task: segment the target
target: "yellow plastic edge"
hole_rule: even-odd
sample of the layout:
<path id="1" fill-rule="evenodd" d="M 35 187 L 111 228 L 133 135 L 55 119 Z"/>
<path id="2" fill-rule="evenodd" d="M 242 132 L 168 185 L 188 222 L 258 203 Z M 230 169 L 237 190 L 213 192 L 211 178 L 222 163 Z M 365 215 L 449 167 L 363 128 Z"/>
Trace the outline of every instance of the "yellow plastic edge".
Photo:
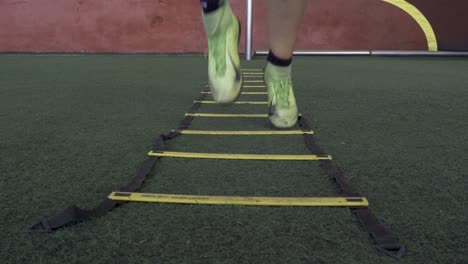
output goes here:
<path id="1" fill-rule="evenodd" d="M 291 130 L 280 130 L 274 131 L 276 130 L 256 131 L 237 131 L 215 130 L 180 130 L 179 133 L 189 135 L 296 135 L 311 134 L 315 133 L 313 131 Z"/>
<path id="2" fill-rule="evenodd" d="M 244 85 L 241 87 L 246 88 L 266 88 L 266 86 L 264 85 Z"/>
<path id="3" fill-rule="evenodd" d="M 369 205 L 368 200 L 364 197 L 259 197 L 237 196 L 213 196 L 191 195 L 170 194 L 150 193 L 139 193 L 113 192 L 108 197 L 109 199 L 117 201 L 151 202 L 158 203 L 200 204 L 225 205 L 239 205 L 262 206 L 315 206 L 338 207 L 366 207 Z"/>
<path id="4" fill-rule="evenodd" d="M 202 117 L 233 117 L 252 118 L 264 118 L 268 117 L 268 114 L 229 114 L 211 113 L 186 113 L 185 116 Z"/>
<path id="5" fill-rule="evenodd" d="M 266 105 L 269 103 L 266 101 L 237 101 L 233 103 L 236 104 L 249 104 L 262 105 Z M 217 102 L 213 101 L 197 101 L 197 100 L 193 102 L 195 103 L 206 104 L 217 104 Z"/>
<path id="6" fill-rule="evenodd" d="M 261 72 L 244 72 L 241 74 L 246 75 L 262 75 L 265 73 Z"/>
<path id="7" fill-rule="evenodd" d="M 241 92 L 241 95 L 266 95 L 269 93 L 267 92 Z M 203 94 L 211 94 L 211 92 L 205 91 L 200 92 Z"/>
<path id="8" fill-rule="evenodd" d="M 330 160 L 333 158 L 329 155 L 310 155 L 305 154 L 301 155 L 292 155 L 270 154 L 240 154 L 218 153 L 209 153 L 187 152 L 167 151 L 157 152 L 149 151 L 148 156 L 164 157 L 187 158 L 212 159 L 224 159 L 247 160 L 293 160 L 297 161 L 318 160 Z"/>

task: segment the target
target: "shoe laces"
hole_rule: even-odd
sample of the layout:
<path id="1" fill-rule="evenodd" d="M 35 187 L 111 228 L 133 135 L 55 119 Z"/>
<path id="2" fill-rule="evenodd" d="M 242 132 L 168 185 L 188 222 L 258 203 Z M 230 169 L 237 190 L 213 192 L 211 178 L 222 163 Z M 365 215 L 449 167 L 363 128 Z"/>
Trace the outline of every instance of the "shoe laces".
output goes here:
<path id="1" fill-rule="evenodd" d="M 288 107 L 289 105 L 289 90 L 291 82 L 289 78 L 285 80 L 272 80 L 269 84 L 272 90 L 273 90 L 275 101 L 275 105 L 278 107 Z"/>
<path id="2" fill-rule="evenodd" d="M 226 70 L 226 54 L 225 56 L 226 48 L 226 38 L 225 34 L 228 32 L 218 31 L 210 38 L 210 47 L 209 51 L 210 51 L 209 55 L 211 55 L 213 60 L 215 61 L 215 70 L 217 75 L 220 76 L 224 75 Z"/>

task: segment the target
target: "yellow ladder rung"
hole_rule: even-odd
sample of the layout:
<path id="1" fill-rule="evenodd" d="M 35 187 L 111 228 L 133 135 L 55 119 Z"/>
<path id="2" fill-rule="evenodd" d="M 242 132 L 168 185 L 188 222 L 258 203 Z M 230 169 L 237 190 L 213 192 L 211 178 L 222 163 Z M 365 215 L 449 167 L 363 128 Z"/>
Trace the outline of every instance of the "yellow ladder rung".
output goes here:
<path id="1" fill-rule="evenodd" d="M 216 196 L 194 195 L 168 194 L 154 193 L 113 192 L 107 197 L 110 199 L 116 201 L 148 202 L 159 203 L 195 204 L 226 205 L 266 206 L 310 206 L 339 207 L 366 207 L 369 205 L 368 200 L 364 197 L 259 197 L 237 196 Z"/>
<path id="2" fill-rule="evenodd" d="M 264 85 L 244 85 L 241 87 L 246 88 L 266 88 L 266 86 Z"/>
<path id="3" fill-rule="evenodd" d="M 200 117 L 212 117 L 219 118 L 223 117 L 228 118 L 237 118 L 235 117 L 244 118 L 264 118 L 268 117 L 268 114 L 232 114 L 214 113 L 185 113 L 185 116 Z M 301 117 L 303 115 L 299 113 L 297 117 Z"/>
<path id="4" fill-rule="evenodd" d="M 242 85 L 243 88 L 266 88 L 266 85 Z M 209 88 L 208 84 L 207 86 L 206 84 L 205 88 Z M 244 81 L 244 83 L 248 82 L 249 81 Z M 262 80 L 261 82 L 263 82 Z"/>
<path id="5" fill-rule="evenodd" d="M 244 72 L 241 74 L 246 75 L 255 75 L 259 76 L 265 74 L 262 72 Z"/>
<path id="6" fill-rule="evenodd" d="M 314 132 L 310 130 L 306 131 L 298 130 L 271 130 L 259 131 L 261 130 L 255 131 L 237 131 L 215 130 L 209 131 L 207 130 L 173 130 L 173 132 L 178 132 L 182 134 L 191 135 L 294 135 L 313 134 Z"/>
<path id="7" fill-rule="evenodd" d="M 241 72 L 249 71 L 262 72 L 263 72 L 263 69 L 255 68 L 245 68 L 241 69 Z"/>
<path id="8" fill-rule="evenodd" d="M 244 73 L 243 78 L 262 78 L 262 81 L 263 79 L 259 74 L 255 75 L 245 75 Z"/>
<path id="9" fill-rule="evenodd" d="M 241 95 L 266 95 L 269 93 L 267 92 L 241 92 Z M 205 94 L 211 94 L 211 92 L 207 91 L 203 91 L 200 93 Z"/>
<path id="10" fill-rule="evenodd" d="M 266 105 L 269 103 L 266 101 L 235 101 L 234 104 L 249 104 L 262 105 Z M 193 102 L 195 103 L 206 104 L 217 104 L 217 102 L 213 101 L 197 101 L 197 100 Z"/>
<path id="11" fill-rule="evenodd" d="M 243 83 L 262 83 L 265 81 L 261 80 L 247 80 L 243 81 Z"/>
<path id="12" fill-rule="evenodd" d="M 267 92 L 241 92 L 241 94 L 248 95 L 266 95 L 269 93 Z"/>
<path id="13" fill-rule="evenodd" d="M 267 154 L 240 154 L 218 153 L 206 153 L 184 152 L 165 151 L 157 152 L 149 151 L 148 156 L 164 157 L 185 158 L 213 159 L 218 159 L 241 160 L 293 160 L 297 161 L 316 160 L 330 160 L 332 159 L 330 155 L 289 155 Z"/>
<path id="14" fill-rule="evenodd" d="M 230 114 L 210 113 L 186 113 L 185 116 L 202 117 L 225 117 L 229 118 L 233 117 L 248 118 L 265 118 L 269 116 L 266 114 Z"/>

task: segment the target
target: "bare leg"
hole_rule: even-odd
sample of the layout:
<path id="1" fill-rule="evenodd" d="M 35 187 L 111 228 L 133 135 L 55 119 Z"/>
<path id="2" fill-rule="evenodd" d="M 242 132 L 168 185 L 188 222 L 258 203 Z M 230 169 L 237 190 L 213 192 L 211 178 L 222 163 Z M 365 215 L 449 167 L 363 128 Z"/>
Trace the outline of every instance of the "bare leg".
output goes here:
<path id="1" fill-rule="evenodd" d="M 283 59 L 288 59 L 292 57 L 297 34 L 306 4 L 306 0 L 268 0 L 267 2 L 268 11 L 269 33 L 269 40 L 270 48 L 277 57 Z"/>
<path id="2" fill-rule="evenodd" d="M 265 82 L 268 88 L 269 108 L 268 112 L 270 121 L 276 128 L 291 128 L 296 124 L 298 116 L 298 111 L 294 94 L 291 73 L 291 63 L 298 30 L 305 6 L 305 0 L 268 0 L 268 12 L 269 32 L 270 52 L 267 58 L 268 63 L 265 69 Z"/>

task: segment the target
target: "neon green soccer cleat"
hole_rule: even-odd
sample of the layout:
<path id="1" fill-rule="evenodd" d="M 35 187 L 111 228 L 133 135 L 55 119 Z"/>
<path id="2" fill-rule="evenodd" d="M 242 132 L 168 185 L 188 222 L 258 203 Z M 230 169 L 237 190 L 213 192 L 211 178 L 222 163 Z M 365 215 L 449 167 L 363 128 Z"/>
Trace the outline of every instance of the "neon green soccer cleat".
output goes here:
<path id="1" fill-rule="evenodd" d="M 240 24 L 238 20 L 234 15 L 229 5 L 227 3 L 215 11 L 204 15 L 205 30 L 208 37 L 208 68 L 209 86 L 214 100 L 218 103 L 230 103 L 235 101 L 240 94 L 242 82 L 242 76 L 240 70 L 240 61 L 238 51 L 238 45 L 240 34 Z"/>
<path id="2" fill-rule="evenodd" d="M 285 73 L 284 67 L 279 71 L 280 67 L 268 63 L 265 72 L 265 82 L 268 88 L 269 109 L 268 114 L 270 122 L 277 128 L 282 129 L 292 128 L 296 124 L 298 117 L 298 111 L 293 91 L 293 86 L 291 78 L 290 66 Z"/>

